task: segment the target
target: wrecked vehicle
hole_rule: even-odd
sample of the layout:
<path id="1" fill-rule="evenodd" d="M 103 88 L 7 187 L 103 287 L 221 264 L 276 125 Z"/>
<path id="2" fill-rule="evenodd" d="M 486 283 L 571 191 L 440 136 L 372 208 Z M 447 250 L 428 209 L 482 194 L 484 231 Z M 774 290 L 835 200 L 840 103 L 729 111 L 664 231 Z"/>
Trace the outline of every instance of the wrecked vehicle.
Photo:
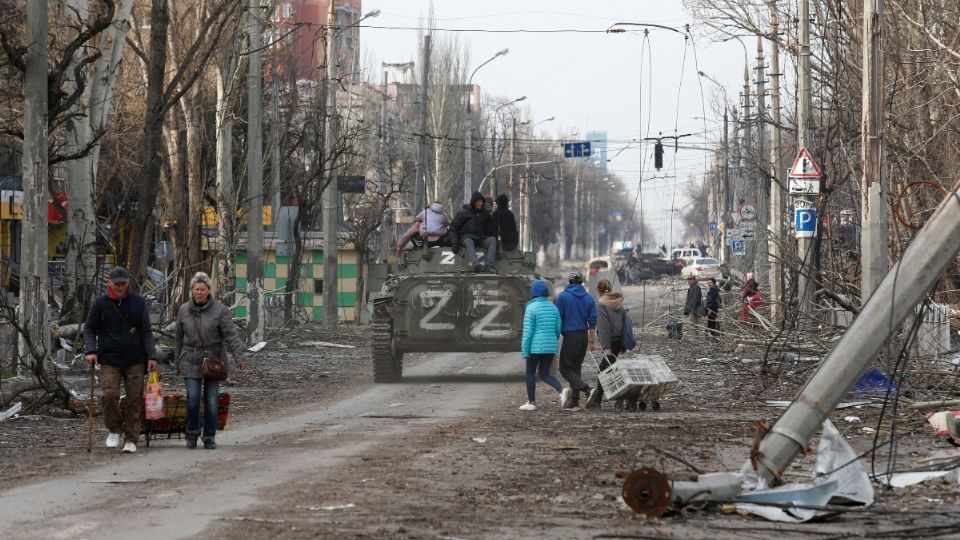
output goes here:
<path id="1" fill-rule="evenodd" d="M 372 321 L 373 333 L 371 344 L 375 382 L 395 382 L 402 377 L 402 357 L 407 352 L 519 352 L 522 333 L 524 307 L 530 296 L 530 284 L 538 277 L 535 272 L 535 254 L 512 251 L 500 253 L 494 272 L 473 272 L 466 259 L 465 251 L 455 252 L 450 246 L 411 251 L 401 263 L 398 273 L 389 277 L 374 300 Z"/>

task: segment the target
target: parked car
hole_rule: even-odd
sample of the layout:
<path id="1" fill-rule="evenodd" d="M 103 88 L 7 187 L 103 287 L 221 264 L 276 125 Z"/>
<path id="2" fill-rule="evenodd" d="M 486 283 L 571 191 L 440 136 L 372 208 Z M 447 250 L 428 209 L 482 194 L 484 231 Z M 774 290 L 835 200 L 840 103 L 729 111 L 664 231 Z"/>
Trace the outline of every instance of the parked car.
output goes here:
<path id="1" fill-rule="evenodd" d="M 722 274 L 719 261 L 713 258 L 703 258 L 697 257 L 690 260 L 687 265 L 681 269 L 681 276 L 685 278 L 692 276 L 702 279 L 715 278 L 719 281 L 723 281 L 724 277 Z"/>

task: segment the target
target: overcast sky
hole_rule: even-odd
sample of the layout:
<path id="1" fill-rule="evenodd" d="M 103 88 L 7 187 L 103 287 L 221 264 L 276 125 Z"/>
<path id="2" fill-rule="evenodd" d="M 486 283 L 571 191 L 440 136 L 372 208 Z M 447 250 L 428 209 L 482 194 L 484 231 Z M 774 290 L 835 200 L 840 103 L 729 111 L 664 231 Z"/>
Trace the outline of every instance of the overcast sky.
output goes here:
<path id="1" fill-rule="evenodd" d="M 649 154 L 643 172 L 643 214 L 661 243 L 670 243 L 670 208 L 682 211 L 686 209 L 685 186 L 690 177 L 702 178 L 707 157 L 703 150 L 681 149 L 675 156 L 671 147 L 665 155 L 664 169 L 657 173 L 652 169 L 652 145 L 631 146 L 632 140 L 650 136 L 694 133 L 681 141 L 682 145 L 703 147 L 704 140 L 715 145 L 722 135 L 722 123 L 711 106 L 720 94 L 715 84 L 697 77 L 698 68 L 726 86 L 727 96 L 735 103 L 743 83 L 744 49 L 739 42 L 713 43 L 701 38 L 694 43 L 680 33 L 651 28 L 647 43 L 651 57 L 644 51 L 643 28 L 627 27 L 627 33 L 613 34 L 602 32 L 617 22 L 653 23 L 680 29 L 697 23 L 685 12 L 679 0 L 595 0 L 591 2 L 560 0 L 363 0 L 363 13 L 379 7 L 381 15 L 364 22 L 377 27 L 414 28 L 427 16 L 432 2 L 436 28 L 435 39 L 457 37 L 470 48 L 471 70 L 506 46 L 510 52 L 480 69 L 474 78 L 485 96 L 527 97 L 522 110 L 533 123 L 554 116 L 557 120 L 542 124 L 537 128 L 555 135 L 576 129 L 581 135 L 593 130 L 608 131 L 610 157 L 624 149 L 608 166 L 635 192 L 641 173 L 641 153 Z M 361 37 L 362 55 L 378 63 L 418 60 L 416 29 L 362 28 Z M 673 226 L 673 244 L 682 241 L 687 224 L 675 219 Z M 574 32 L 528 33 L 515 30 L 578 30 Z M 756 54 L 756 41 L 748 41 L 751 65 Z M 443 29 L 473 30 L 454 33 Z M 704 107 L 708 120 L 702 121 Z"/>

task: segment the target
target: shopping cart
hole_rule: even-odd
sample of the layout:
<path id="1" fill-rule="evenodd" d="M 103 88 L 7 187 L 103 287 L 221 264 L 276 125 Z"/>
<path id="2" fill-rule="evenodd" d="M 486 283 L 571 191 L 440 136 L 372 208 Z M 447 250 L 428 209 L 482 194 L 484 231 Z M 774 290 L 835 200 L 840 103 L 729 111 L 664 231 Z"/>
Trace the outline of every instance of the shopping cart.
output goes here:
<path id="1" fill-rule="evenodd" d="M 609 401 L 623 399 L 632 401 L 636 400 L 639 410 L 645 410 L 649 401 L 654 411 L 660 410 L 660 399 L 678 380 L 661 356 L 655 355 L 620 356 L 612 365 L 602 369 L 594 352 L 590 351 L 591 357 L 598 370 L 598 379 L 603 388 L 605 399 Z"/>

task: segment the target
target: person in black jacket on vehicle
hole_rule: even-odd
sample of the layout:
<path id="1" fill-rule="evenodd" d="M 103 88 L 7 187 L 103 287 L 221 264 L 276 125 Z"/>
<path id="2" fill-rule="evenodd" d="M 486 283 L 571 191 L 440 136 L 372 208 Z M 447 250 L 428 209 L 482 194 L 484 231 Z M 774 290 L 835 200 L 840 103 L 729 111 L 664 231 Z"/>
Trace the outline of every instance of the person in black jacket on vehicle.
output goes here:
<path id="1" fill-rule="evenodd" d="M 457 243 L 467 248 L 468 261 L 477 273 L 485 269 L 493 273 L 495 269 L 497 240 L 496 235 L 496 228 L 491 214 L 485 207 L 485 197 L 479 192 L 474 192 L 469 202 L 456 214 L 449 228 L 455 236 Z M 478 245 L 484 250 L 484 258 L 482 263 L 477 255 L 476 250 Z"/>
<path id="2" fill-rule="evenodd" d="M 509 208 L 509 197 L 505 194 L 500 194 L 496 199 L 496 209 L 493 213 L 493 218 L 499 238 L 501 246 L 504 251 L 511 251 L 517 249 L 519 242 L 519 235 L 515 215 Z"/>
<path id="3" fill-rule="evenodd" d="M 130 273 L 123 267 L 114 267 L 109 274 L 107 294 L 99 296 L 94 300 L 84 325 L 85 359 L 89 364 L 100 363 L 102 372 L 101 385 L 104 423 L 110 432 L 105 444 L 109 448 L 118 448 L 123 437 L 123 453 L 134 453 L 141 431 L 141 411 L 144 404 L 143 392 L 145 372 L 157 370 L 156 349 L 146 300 L 140 295 L 132 292 L 130 288 Z M 121 379 L 123 379 L 126 397 L 122 414 L 119 405 Z"/>

